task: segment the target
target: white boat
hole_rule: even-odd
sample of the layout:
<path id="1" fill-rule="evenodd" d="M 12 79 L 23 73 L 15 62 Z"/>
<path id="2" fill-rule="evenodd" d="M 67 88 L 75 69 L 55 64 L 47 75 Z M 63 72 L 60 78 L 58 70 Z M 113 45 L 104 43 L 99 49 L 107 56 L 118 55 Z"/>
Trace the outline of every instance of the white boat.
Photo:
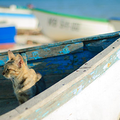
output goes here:
<path id="1" fill-rule="evenodd" d="M 77 38 L 91 36 L 106 33 L 113 32 L 115 31 L 114 27 L 110 24 L 108 20 L 104 19 L 98 19 L 83 17 L 74 16 L 70 15 L 61 14 L 48 11 L 39 9 L 33 9 L 33 13 L 38 19 L 42 28 L 42 32 L 47 36 L 57 41 L 60 41 L 68 39 L 73 39 Z"/>
<path id="2" fill-rule="evenodd" d="M 78 38 L 91 36 L 101 34 L 117 31 L 116 26 L 118 29 L 118 24 L 116 25 L 110 21 L 105 19 L 98 19 L 94 18 L 82 17 L 70 15 L 61 14 L 44 10 L 38 9 L 30 9 L 21 7 L 17 7 L 13 5 L 12 5 L 8 8 L 4 8 L 0 7 L 0 21 L 7 22 L 5 23 L 16 25 L 14 26 L 18 29 L 16 30 L 37 30 L 37 31 L 42 29 L 42 33 L 48 37 L 56 41 L 61 41 L 65 40 Z"/>
<path id="3" fill-rule="evenodd" d="M 5 22 L 5 23 L 14 25 L 17 29 L 28 30 L 33 30 L 38 29 L 38 25 L 39 23 L 36 17 L 32 14 L 31 10 L 28 9 L 18 8 L 14 5 L 12 5 L 8 8 L 2 7 L 0 7 L 0 21 Z"/>
<path id="4" fill-rule="evenodd" d="M 116 31 L 120 31 L 120 17 L 111 17 L 109 20 L 110 24 L 112 24 L 114 26 L 115 30 Z"/>

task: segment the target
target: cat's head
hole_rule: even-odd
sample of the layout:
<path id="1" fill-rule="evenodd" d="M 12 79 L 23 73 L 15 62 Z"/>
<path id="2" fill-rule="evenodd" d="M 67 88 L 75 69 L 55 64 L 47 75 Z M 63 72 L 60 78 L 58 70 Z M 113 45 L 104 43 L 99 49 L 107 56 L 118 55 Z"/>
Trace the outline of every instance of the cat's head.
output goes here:
<path id="1" fill-rule="evenodd" d="M 9 79 L 16 78 L 19 74 L 22 69 L 20 68 L 23 68 L 25 64 L 23 59 L 21 55 L 19 53 L 16 57 L 9 49 L 8 54 L 9 60 L 7 62 L 4 66 L 4 68 L 3 73 L 2 73 L 5 78 Z"/>

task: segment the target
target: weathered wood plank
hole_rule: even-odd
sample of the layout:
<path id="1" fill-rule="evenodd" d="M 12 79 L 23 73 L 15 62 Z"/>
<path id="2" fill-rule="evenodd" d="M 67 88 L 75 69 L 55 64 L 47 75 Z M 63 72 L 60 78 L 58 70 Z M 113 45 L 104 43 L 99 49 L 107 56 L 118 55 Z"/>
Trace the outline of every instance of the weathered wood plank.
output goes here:
<path id="1" fill-rule="evenodd" d="M 65 49 L 66 52 L 68 52 L 65 47 L 67 46 L 65 45 L 77 43 L 78 45 L 78 43 L 81 44 L 82 47 L 81 41 L 82 42 L 83 41 L 89 41 L 93 40 L 97 41 L 98 40 L 107 39 L 111 38 L 115 40 L 119 37 L 119 32 L 113 32 L 115 33 L 104 34 L 91 37 L 82 38 L 71 40 L 66 41 L 52 44 L 46 45 L 35 47 L 24 49 L 19 50 L 15 50 L 14 53 L 24 53 L 30 51 L 35 51 L 41 49 L 45 49 L 46 51 L 50 48 L 55 47 L 59 46 L 58 47 L 63 45 Z M 5 52 L 1 52 L 3 53 L 0 53 L 1 60 L 0 61 L 0 65 L 3 65 L 5 62 L 6 61 L 8 60 L 7 53 Z M 62 51 L 61 54 L 64 53 L 64 48 L 63 50 L 59 50 Z M 36 57 L 38 55 L 36 54 L 35 54 Z M 80 48 L 80 46 L 78 47 Z M 32 54 L 34 55 L 34 53 Z M 41 57 L 40 55 L 39 57 Z M 47 57 L 46 55 L 45 57 Z M 5 57 L 2 57 L 3 56 Z"/>
<path id="2" fill-rule="evenodd" d="M 43 47 L 36 47 L 35 49 L 31 48 L 29 51 L 29 47 L 26 51 L 25 53 L 24 49 L 22 50 L 17 51 L 17 50 L 12 53 L 14 53 L 18 54 L 19 53 L 23 54 L 24 52 L 24 56 L 27 58 L 28 62 L 30 60 L 35 60 L 48 57 L 52 57 L 55 56 L 68 54 L 68 53 L 80 51 L 81 53 L 83 50 L 83 43 L 81 42 L 80 42 L 73 44 L 73 43 L 65 45 L 57 46 L 56 45 L 54 46 L 50 45 L 49 47 L 49 45 L 45 47 L 41 48 Z M 0 53 L 0 59 L 1 57 L 0 62 L 0 66 L 4 65 L 5 63 L 6 61 L 7 63 L 8 57 L 8 56 L 6 52 L 4 53 Z"/>
<path id="3" fill-rule="evenodd" d="M 47 57 L 51 57 L 60 55 L 64 55 L 69 53 L 74 52 L 79 50 L 81 53 L 83 50 L 83 43 L 81 42 L 79 43 L 73 44 L 69 44 L 55 47 L 47 48 L 38 50 L 31 52 L 26 52 L 27 58 L 29 60 L 34 60 Z"/>
<path id="4" fill-rule="evenodd" d="M 85 44 L 85 48 L 88 50 L 92 52 L 99 52 L 105 49 L 106 48 L 115 41 L 118 37 L 116 37 L 113 39 L 114 38 L 110 39 L 112 38 L 106 39 L 105 39 L 97 41 L 92 41 L 90 42 L 88 41 L 83 44 Z"/>
<path id="5" fill-rule="evenodd" d="M 34 62 L 31 64 L 34 65 L 34 67 L 33 67 L 36 71 L 41 73 L 42 75 L 57 74 L 65 73 L 69 72 L 69 73 L 74 71 L 76 69 L 82 65 L 87 61 L 91 59 L 95 54 L 92 54 L 92 53 L 88 51 L 85 51 L 81 53 L 77 53 L 66 55 L 68 56 L 63 56 L 53 57 L 45 59 L 40 59 L 42 60 L 37 61 L 37 65 L 36 66 Z M 30 66 L 31 63 L 29 63 Z"/>

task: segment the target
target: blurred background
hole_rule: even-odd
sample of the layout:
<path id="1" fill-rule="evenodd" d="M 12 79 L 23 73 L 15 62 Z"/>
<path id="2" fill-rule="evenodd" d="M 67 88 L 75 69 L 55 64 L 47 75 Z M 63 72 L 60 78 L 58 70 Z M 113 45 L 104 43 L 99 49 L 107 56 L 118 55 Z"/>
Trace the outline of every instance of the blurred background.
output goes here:
<path id="1" fill-rule="evenodd" d="M 76 15 L 81 16 L 93 17 L 98 18 L 107 18 L 107 19 L 111 17 L 119 17 L 120 15 L 120 0 L 0 0 L 0 6 L 6 6 L 6 7 L 11 5 L 14 4 L 18 6 L 28 6 L 26 5 L 31 4 L 36 8 L 38 8 L 48 10 L 55 12 L 63 13 L 68 14 Z"/>
<path id="2" fill-rule="evenodd" d="M 91 36 L 96 35 L 118 31 L 120 30 L 120 12 L 119 14 L 120 9 L 119 4 L 120 6 L 120 0 L 0 0 L 0 29 L 2 32 L 4 28 L 5 29 L 4 34 L 0 32 L 0 49 L 4 49 L 7 50 L 6 48 L 20 49 L 22 47 L 30 47 L 34 45 L 41 45 L 56 42 L 72 39 Z M 35 8 L 33 9 L 27 9 L 29 8 Z M 11 28 L 12 25 L 15 28 Z M 75 17 L 78 16 L 80 17 Z"/>

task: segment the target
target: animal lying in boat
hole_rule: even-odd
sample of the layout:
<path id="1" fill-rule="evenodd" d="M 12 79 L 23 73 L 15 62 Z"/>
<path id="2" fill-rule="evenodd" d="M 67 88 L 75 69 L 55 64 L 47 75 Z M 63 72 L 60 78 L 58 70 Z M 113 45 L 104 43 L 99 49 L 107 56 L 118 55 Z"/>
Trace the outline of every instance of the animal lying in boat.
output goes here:
<path id="1" fill-rule="evenodd" d="M 118 38 L 120 37 L 120 32 L 113 32 L 115 33 L 103 34 L 96 36 L 84 38 L 76 39 L 74 39 L 62 42 L 45 45 L 34 47 L 23 49 L 13 51 L 14 54 L 21 54 L 25 62 L 27 62 L 27 63 L 29 67 L 34 69 L 34 70 L 42 75 L 45 81 L 46 85 L 46 90 L 19 106 L 17 101 L 13 93 L 12 85 L 10 80 L 6 80 L 1 74 L 0 79 L 0 115 L 2 115 L 0 119 L 37 119 L 37 118 L 41 119 L 45 117 L 53 111 L 65 103 L 72 98 L 77 94 L 80 94 L 80 90 L 81 91 L 86 87 L 98 77 L 106 70 L 116 61 L 120 59 L 120 55 L 115 52 L 120 48 L 117 47 L 120 43 Z M 4 53 L 0 53 L 0 71 L 2 74 L 4 64 L 5 64 L 8 59 L 8 55 L 7 52 L 2 52 Z M 118 55 L 116 58 L 114 57 L 109 60 L 111 60 L 107 67 L 103 69 L 104 65 L 106 65 L 107 58 L 108 58 L 113 54 Z M 99 73 L 94 72 L 95 69 L 98 69 L 99 66 L 101 70 Z M 74 90 L 78 90 L 79 92 L 75 92 L 73 93 Z M 107 46 L 109 48 L 106 50 Z"/>

